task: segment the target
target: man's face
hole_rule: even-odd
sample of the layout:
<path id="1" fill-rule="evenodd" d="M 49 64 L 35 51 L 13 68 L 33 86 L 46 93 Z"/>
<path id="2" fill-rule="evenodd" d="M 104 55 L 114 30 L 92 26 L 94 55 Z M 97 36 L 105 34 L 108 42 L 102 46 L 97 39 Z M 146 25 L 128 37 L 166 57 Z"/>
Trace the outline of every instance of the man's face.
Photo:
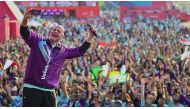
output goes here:
<path id="1" fill-rule="evenodd" d="M 150 94 L 148 95 L 146 100 L 147 104 L 152 104 L 152 103 L 154 99 L 154 97 Z"/>
<path id="2" fill-rule="evenodd" d="M 59 26 L 55 26 L 50 30 L 49 39 L 49 40 L 55 43 L 59 42 L 64 36 L 64 34 L 63 30 L 64 32 L 63 28 L 62 28 Z"/>

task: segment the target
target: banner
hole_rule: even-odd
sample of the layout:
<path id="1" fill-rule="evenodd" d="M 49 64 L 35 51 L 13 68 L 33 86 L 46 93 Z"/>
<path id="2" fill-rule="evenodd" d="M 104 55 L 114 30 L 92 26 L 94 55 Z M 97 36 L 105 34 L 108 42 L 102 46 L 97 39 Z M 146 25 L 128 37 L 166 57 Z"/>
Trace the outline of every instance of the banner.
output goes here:
<path id="1" fill-rule="evenodd" d="M 100 10 L 99 6 L 60 6 L 44 7 L 37 6 L 33 7 L 32 6 L 30 7 L 26 7 L 26 10 L 33 9 L 31 8 L 40 10 L 44 11 L 41 13 L 44 15 L 56 15 L 56 13 L 62 14 L 66 14 L 66 16 L 72 16 L 78 18 L 90 18 L 99 17 L 100 15 Z"/>
<path id="2" fill-rule="evenodd" d="M 120 73 L 119 71 L 113 71 L 109 73 L 110 84 L 116 83 L 119 82 L 117 83 L 122 83 L 126 82 L 126 78 L 127 74 Z"/>
<path id="3" fill-rule="evenodd" d="M 104 42 L 100 42 L 99 41 L 98 46 L 107 48 L 111 48 L 116 46 L 117 45 L 117 41 L 113 41 L 109 43 Z"/>

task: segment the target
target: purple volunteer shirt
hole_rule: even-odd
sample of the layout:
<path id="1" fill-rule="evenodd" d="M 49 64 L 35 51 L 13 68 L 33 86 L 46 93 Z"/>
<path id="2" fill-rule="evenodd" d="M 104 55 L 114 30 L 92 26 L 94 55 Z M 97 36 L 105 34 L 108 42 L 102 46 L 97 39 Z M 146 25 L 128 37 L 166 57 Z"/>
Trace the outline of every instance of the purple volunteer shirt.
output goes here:
<path id="1" fill-rule="evenodd" d="M 24 82 L 26 84 L 28 84 L 43 88 L 52 89 L 56 88 L 58 85 L 58 81 L 60 76 L 61 70 L 63 66 L 65 60 L 82 56 L 87 51 L 83 50 L 79 50 L 80 47 L 72 48 L 66 48 L 62 45 L 58 45 L 54 47 L 52 47 L 48 39 L 44 39 L 37 34 L 33 33 L 35 32 L 30 31 L 30 35 L 29 36 L 25 41 L 29 46 L 31 48 L 29 57 L 27 63 L 26 72 Z"/>

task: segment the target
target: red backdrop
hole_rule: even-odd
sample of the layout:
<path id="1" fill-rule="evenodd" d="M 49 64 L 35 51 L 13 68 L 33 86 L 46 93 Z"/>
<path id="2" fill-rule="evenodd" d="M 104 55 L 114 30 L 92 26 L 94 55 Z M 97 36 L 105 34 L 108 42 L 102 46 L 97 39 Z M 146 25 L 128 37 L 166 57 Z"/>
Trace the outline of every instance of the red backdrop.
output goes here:
<path id="1" fill-rule="evenodd" d="M 167 16 L 172 15 L 170 16 L 175 16 L 179 18 L 183 21 L 190 21 L 190 16 L 186 14 L 188 13 L 184 12 L 180 12 L 177 10 L 171 9 L 169 10 L 165 8 L 167 7 L 162 7 L 158 5 L 154 6 L 154 5 L 150 6 L 134 6 L 134 7 L 130 9 L 125 6 L 120 6 L 120 19 L 123 19 L 125 17 L 129 17 L 133 19 L 137 18 L 136 17 L 136 16 L 141 15 L 145 17 L 156 19 L 162 19 L 160 20 L 167 18 Z"/>

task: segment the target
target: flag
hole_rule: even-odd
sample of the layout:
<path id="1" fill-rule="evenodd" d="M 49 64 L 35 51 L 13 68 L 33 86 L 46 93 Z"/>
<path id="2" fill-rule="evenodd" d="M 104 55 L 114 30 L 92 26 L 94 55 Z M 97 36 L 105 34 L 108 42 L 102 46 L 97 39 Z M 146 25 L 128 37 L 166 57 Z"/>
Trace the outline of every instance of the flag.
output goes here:
<path id="1" fill-rule="evenodd" d="M 98 78 L 98 72 L 102 70 L 102 66 L 98 66 L 96 67 L 92 67 L 90 73 L 91 71 L 91 79 L 93 80 L 97 80 Z"/>
<path id="2" fill-rule="evenodd" d="M 3 70 L 5 70 L 11 66 L 13 62 L 12 60 L 7 59 L 4 66 Z"/>
<path id="3" fill-rule="evenodd" d="M 3 72 L 13 64 L 13 61 L 8 59 L 7 59 L 4 66 L 2 71 L 0 71 L 0 75 L 2 76 Z"/>
<path id="4" fill-rule="evenodd" d="M 184 59 L 189 58 L 190 54 L 189 47 L 190 49 L 190 46 L 186 44 L 184 44 L 188 46 L 185 47 L 184 53 L 178 56 L 172 58 L 172 60 L 181 61 L 186 60 Z M 189 40 L 189 42 L 190 42 L 190 41 Z"/>
<path id="5" fill-rule="evenodd" d="M 126 70 L 126 66 L 124 65 L 122 65 L 121 69 L 120 67 L 120 72 L 123 74 L 125 74 Z"/>
<path id="6" fill-rule="evenodd" d="M 181 56 L 181 60 L 183 60 L 187 58 L 189 58 L 190 52 L 189 50 L 188 52 L 188 48 L 189 48 L 187 45 L 183 54 L 181 54 L 180 58 Z"/>
<path id="7" fill-rule="evenodd" d="M 108 73 L 109 69 L 108 63 L 105 63 L 107 64 L 102 66 L 103 73 L 102 71 L 103 75 L 104 76 L 106 77 Z"/>
<path id="8" fill-rule="evenodd" d="M 184 40 L 186 39 L 182 40 L 178 40 L 179 43 L 186 45 L 190 45 L 190 41 L 188 40 Z"/>
<path id="9" fill-rule="evenodd" d="M 100 73 L 100 76 L 105 76 L 106 77 L 108 73 L 109 69 L 108 63 L 106 63 L 106 65 L 94 67 L 91 68 L 91 79 L 93 80 L 97 80 L 98 78 L 98 73 Z"/>
<path id="10" fill-rule="evenodd" d="M 187 58 L 189 58 L 190 52 L 189 50 L 188 52 L 188 48 L 190 48 L 190 40 L 189 37 L 186 41 L 186 39 L 180 40 L 177 41 L 182 44 L 187 45 L 184 52 L 180 57 L 181 57 L 181 60 L 183 60 Z"/>

